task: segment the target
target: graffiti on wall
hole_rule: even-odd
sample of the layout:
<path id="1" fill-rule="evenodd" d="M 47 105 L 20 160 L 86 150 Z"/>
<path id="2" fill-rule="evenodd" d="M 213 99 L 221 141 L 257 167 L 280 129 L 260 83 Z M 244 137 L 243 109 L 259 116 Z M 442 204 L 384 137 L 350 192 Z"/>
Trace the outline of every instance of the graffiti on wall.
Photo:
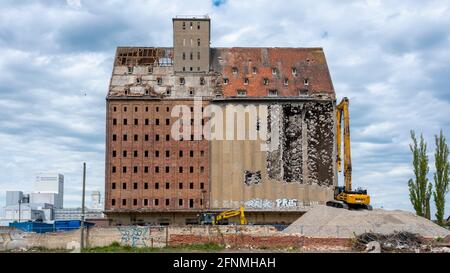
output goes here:
<path id="1" fill-rule="evenodd" d="M 146 227 L 132 226 L 128 226 L 130 227 L 118 227 L 118 229 L 121 234 L 121 244 L 129 245 L 133 247 L 138 246 L 142 246 L 146 247 L 147 246 L 146 241 L 149 240 L 149 232 L 148 234 L 149 229 Z"/>
<path id="2" fill-rule="evenodd" d="M 298 207 L 302 205 L 301 202 L 300 203 L 298 199 L 286 199 L 288 198 L 277 199 L 274 201 L 266 199 L 262 199 L 256 198 L 258 199 L 252 199 L 245 202 L 244 205 L 245 207 L 252 208 L 268 209 L 277 208 L 291 208 Z"/>

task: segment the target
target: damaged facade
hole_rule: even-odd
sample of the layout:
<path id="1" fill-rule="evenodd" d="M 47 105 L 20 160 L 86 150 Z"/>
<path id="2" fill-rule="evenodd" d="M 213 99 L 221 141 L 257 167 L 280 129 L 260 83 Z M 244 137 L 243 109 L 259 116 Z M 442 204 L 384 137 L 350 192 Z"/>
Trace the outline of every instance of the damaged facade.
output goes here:
<path id="1" fill-rule="evenodd" d="M 198 212 L 219 211 L 245 206 L 249 223 L 288 223 L 294 220 L 311 205 L 325 202 L 333 198 L 333 188 L 336 182 L 334 140 L 334 122 L 335 94 L 322 48 L 210 48 L 210 21 L 208 17 L 173 18 L 174 44 L 172 48 L 139 47 L 121 47 L 117 49 L 111 81 L 107 97 L 105 207 L 106 213 L 114 224 L 184 224 L 195 223 Z M 209 121 L 203 110 L 211 105 L 223 110 L 224 128 L 228 128 L 226 114 L 228 106 L 252 107 L 268 107 L 267 115 L 255 120 L 243 113 L 245 126 L 269 131 L 270 139 L 210 139 L 190 137 L 179 140 L 173 139 L 171 130 L 178 118 L 171 115 L 177 105 L 183 105 L 190 109 L 192 126 L 195 113 L 199 113 L 202 126 Z M 201 98 L 201 109 L 195 105 L 195 98 Z M 235 131 L 239 134 L 240 127 L 233 123 Z M 261 149 L 262 145 L 269 145 L 271 149 Z"/>

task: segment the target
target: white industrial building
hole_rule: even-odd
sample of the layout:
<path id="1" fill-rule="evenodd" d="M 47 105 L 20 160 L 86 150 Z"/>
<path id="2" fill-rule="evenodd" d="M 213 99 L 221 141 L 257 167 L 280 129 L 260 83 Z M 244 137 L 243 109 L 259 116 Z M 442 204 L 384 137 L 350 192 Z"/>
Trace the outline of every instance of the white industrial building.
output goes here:
<path id="1" fill-rule="evenodd" d="M 37 174 L 34 186 L 34 190 L 31 196 L 30 203 L 48 203 L 53 205 L 57 209 L 63 209 L 64 181 L 64 177 L 62 174 L 46 172 L 41 172 Z"/>

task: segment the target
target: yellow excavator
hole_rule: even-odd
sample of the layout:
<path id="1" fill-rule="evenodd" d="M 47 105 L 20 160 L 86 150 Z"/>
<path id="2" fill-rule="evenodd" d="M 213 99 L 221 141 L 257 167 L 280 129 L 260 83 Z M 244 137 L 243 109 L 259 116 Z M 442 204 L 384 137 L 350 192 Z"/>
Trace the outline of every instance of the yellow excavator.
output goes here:
<path id="1" fill-rule="evenodd" d="M 342 136 L 341 135 L 342 119 L 344 128 L 343 132 L 344 144 L 344 174 L 345 186 L 336 186 L 334 192 L 334 200 L 327 202 L 325 205 L 339 208 L 352 209 L 365 209 L 372 210 L 372 206 L 370 204 L 370 197 L 367 193 L 367 190 L 359 188 L 355 190 L 352 190 L 352 179 L 351 175 L 352 171 L 351 160 L 350 135 L 349 98 L 344 97 L 340 103 L 336 107 L 336 145 L 337 151 L 336 164 L 339 172 L 342 172 L 341 147 Z"/>
<path id="2" fill-rule="evenodd" d="M 244 211 L 244 207 L 241 206 L 238 210 L 229 210 L 218 213 L 203 213 L 199 215 L 199 223 L 203 225 L 217 225 L 228 224 L 228 219 L 234 217 L 239 216 L 239 222 L 242 226 L 243 225 L 247 224 L 247 221 L 245 217 Z"/>

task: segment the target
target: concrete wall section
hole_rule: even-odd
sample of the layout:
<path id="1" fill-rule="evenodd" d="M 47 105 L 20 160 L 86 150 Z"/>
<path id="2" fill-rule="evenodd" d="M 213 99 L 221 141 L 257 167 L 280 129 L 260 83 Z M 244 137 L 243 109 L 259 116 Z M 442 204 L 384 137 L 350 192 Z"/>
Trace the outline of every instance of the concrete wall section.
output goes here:
<path id="1" fill-rule="evenodd" d="M 311 205 L 324 203 L 333 198 L 333 188 L 335 184 L 334 163 L 334 136 L 332 132 L 333 124 L 333 101 L 297 102 L 272 103 L 268 108 L 275 111 L 269 111 L 268 121 L 271 138 L 266 142 L 260 140 L 211 140 L 211 209 L 236 208 L 244 204 L 247 210 L 279 211 L 298 210 L 304 210 Z M 274 149 L 267 151 L 261 150 L 262 144 L 273 142 Z M 223 104 L 224 122 L 224 128 L 228 128 L 226 124 L 226 109 L 230 104 Z M 246 129 L 253 125 L 247 117 L 246 124 Z M 273 133 L 279 131 L 278 141 L 275 141 Z M 241 102 L 242 105 L 255 105 L 255 102 Z"/>

